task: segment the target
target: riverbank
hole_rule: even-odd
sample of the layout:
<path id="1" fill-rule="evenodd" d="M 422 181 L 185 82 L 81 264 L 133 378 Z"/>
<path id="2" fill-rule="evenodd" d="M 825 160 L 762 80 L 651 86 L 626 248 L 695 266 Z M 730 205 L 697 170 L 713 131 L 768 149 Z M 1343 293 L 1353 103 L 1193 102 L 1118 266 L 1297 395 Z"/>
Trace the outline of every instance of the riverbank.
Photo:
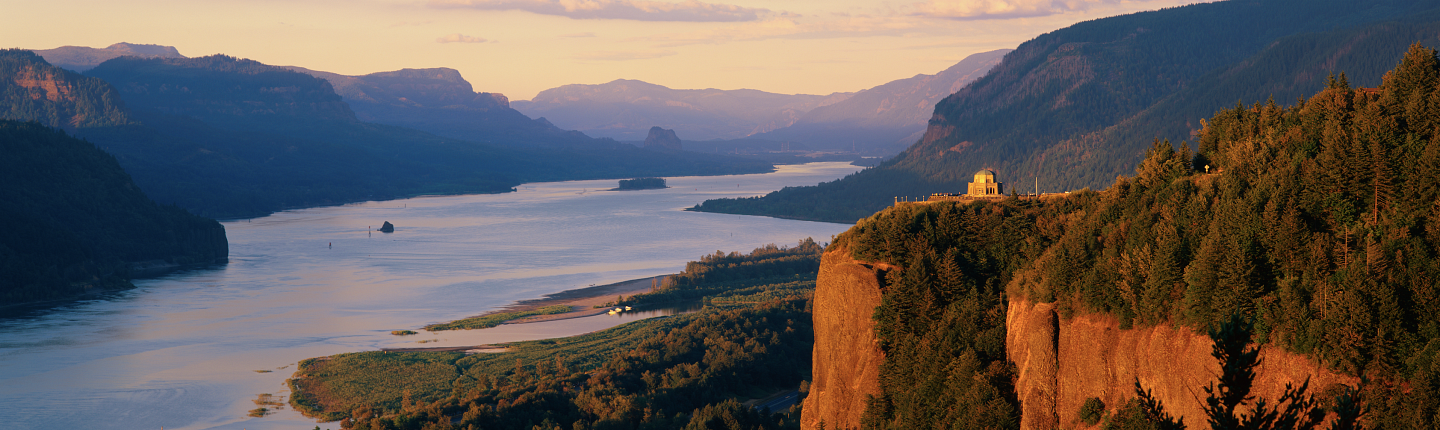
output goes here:
<path id="1" fill-rule="evenodd" d="M 531 315 L 478 326 L 492 328 L 505 325 L 539 323 L 588 317 L 607 313 L 612 307 L 607 305 L 615 302 L 619 297 L 651 292 L 655 288 L 663 283 L 668 274 L 590 287 L 568 290 L 546 295 L 538 299 L 523 300 L 493 311 L 444 324 L 438 324 L 430 327 L 466 325 L 462 323 L 495 318 L 509 318 L 505 315 L 527 314 Z M 505 352 L 505 347 L 492 344 L 466 345 L 459 346 L 453 345 L 422 347 L 401 347 L 379 348 L 382 352 Z M 466 331 L 487 329 L 483 328 L 460 328 L 450 327 L 439 330 L 427 328 L 430 333 L 450 333 L 454 330 Z M 569 307 L 568 312 L 533 315 L 535 311 L 543 311 L 558 307 Z M 582 332 L 566 333 L 554 337 L 576 336 Z M 429 342 L 423 339 L 420 343 Z"/>
<path id="2" fill-rule="evenodd" d="M 654 287 L 662 284 L 666 275 L 657 276 L 564 291 L 547 295 L 539 299 L 521 301 L 501 309 L 477 316 L 482 317 L 501 313 L 531 311 L 551 306 L 563 305 L 571 307 L 571 312 L 530 316 L 508 321 L 503 324 L 522 324 L 584 317 L 606 313 L 610 308 L 605 304 L 615 302 L 617 297 L 651 292 Z"/>

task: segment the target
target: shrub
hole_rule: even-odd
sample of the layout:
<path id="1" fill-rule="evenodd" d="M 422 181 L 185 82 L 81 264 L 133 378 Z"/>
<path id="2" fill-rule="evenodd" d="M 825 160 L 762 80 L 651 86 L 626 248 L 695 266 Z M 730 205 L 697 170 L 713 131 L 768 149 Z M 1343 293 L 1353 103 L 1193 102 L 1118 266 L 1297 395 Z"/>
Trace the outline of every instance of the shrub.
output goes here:
<path id="1" fill-rule="evenodd" d="M 1087 398 L 1081 407 L 1079 413 L 1080 419 L 1088 425 L 1093 426 L 1100 422 L 1105 406 L 1101 400 L 1095 397 Z"/>

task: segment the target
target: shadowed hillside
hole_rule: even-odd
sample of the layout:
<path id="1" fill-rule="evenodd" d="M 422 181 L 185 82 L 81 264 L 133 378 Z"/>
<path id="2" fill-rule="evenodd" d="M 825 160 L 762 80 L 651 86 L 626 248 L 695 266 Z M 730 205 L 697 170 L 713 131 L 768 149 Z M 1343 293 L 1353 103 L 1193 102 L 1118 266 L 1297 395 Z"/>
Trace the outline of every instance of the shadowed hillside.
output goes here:
<path id="1" fill-rule="evenodd" d="M 0 236 L 0 304 L 71 298 L 83 294 L 131 287 L 126 280 L 134 276 L 167 271 L 176 267 L 225 261 L 229 252 L 224 228 L 213 220 L 197 217 L 177 207 L 157 205 L 143 194 L 112 156 L 89 143 L 36 123 L 0 120 L 0 181 L 7 185 L 0 188 L 0 225 L 6 226 L 6 233 Z"/>

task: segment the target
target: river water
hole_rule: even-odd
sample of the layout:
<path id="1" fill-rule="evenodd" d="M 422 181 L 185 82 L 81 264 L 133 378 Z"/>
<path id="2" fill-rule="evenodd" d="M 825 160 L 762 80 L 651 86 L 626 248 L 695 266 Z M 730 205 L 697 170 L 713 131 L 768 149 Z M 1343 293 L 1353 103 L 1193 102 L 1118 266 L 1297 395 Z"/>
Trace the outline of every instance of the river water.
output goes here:
<path id="1" fill-rule="evenodd" d="M 420 198 L 288 211 L 258 219 L 224 222 L 231 248 L 229 264 L 134 282 L 139 288 L 62 306 L 10 315 L 0 320 L 0 424 L 9 429 L 310 429 L 318 424 L 287 408 L 260 419 L 245 416 L 259 393 L 289 396 L 284 383 L 300 359 L 387 347 L 468 345 L 571 335 L 610 327 L 645 315 L 601 316 L 472 331 L 397 337 L 388 332 L 462 318 L 559 291 L 677 272 L 688 262 L 718 250 L 747 252 L 765 244 L 793 245 L 807 236 L 824 243 L 849 225 L 681 211 L 709 198 L 758 195 L 785 187 L 834 180 L 859 169 L 843 163 L 811 163 L 755 175 L 666 178 L 671 189 L 611 192 L 616 180 L 525 184 L 514 193 Z M 395 233 L 370 232 L 385 220 L 396 225 Z M 338 429 L 337 423 L 320 424 L 321 429 Z M 417 339 L 438 341 L 420 346 Z"/>

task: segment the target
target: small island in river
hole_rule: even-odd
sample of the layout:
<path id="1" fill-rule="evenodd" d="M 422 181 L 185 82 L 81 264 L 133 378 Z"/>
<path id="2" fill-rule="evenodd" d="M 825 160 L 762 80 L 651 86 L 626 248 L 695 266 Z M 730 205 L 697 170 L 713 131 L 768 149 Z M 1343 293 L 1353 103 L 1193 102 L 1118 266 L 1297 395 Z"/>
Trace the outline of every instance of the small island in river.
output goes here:
<path id="1" fill-rule="evenodd" d="M 658 189 L 668 188 L 664 178 L 654 177 L 649 177 L 645 178 L 640 178 L 624 180 L 619 180 L 619 187 L 614 189 L 618 191 L 635 190 Z"/>

